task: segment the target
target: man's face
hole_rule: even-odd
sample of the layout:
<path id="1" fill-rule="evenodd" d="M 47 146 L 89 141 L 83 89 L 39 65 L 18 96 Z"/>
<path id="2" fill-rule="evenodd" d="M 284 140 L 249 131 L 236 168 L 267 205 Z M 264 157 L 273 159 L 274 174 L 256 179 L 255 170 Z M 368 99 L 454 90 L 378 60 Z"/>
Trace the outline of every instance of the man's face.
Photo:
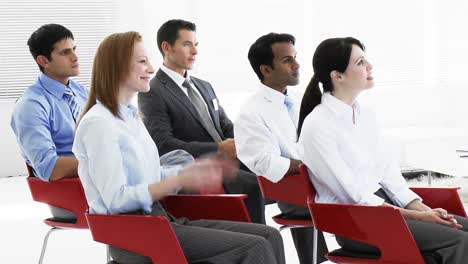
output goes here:
<path id="1" fill-rule="evenodd" d="M 69 77 L 76 76 L 80 73 L 79 68 L 78 58 L 75 52 L 76 46 L 74 42 L 71 38 L 67 38 L 55 43 L 54 48 L 51 53 L 50 59 L 48 59 L 44 56 L 40 55 L 38 58 L 39 63 L 43 66 L 45 74 L 58 81 L 67 83 Z"/>
<path id="2" fill-rule="evenodd" d="M 277 42 L 272 45 L 272 49 L 274 57 L 273 62 L 273 68 L 270 67 L 271 71 L 265 78 L 269 78 L 271 83 L 278 87 L 293 86 L 299 84 L 299 70 L 300 66 L 296 59 L 297 53 L 295 47 L 292 43 L 288 42 Z"/>
<path id="3" fill-rule="evenodd" d="M 196 36 L 196 32 L 184 29 L 180 29 L 178 33 L 178 37 L 176 41 L 172 46 L 168 44 L 168 48 L 165 54 L 165 62 L 166 66 L 178 72 L 184 72 L 188 70 L 192 69 L 196 59 L 198 42 Z"/>

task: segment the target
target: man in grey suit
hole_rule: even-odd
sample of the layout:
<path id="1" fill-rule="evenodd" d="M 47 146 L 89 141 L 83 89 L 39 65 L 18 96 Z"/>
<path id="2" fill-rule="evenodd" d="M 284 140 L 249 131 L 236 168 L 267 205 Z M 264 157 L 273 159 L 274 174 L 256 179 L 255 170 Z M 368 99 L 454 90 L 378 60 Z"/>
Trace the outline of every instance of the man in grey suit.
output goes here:
<path id="1" fill-rule="evenodd" d="M 183 149 L 195 157 L 199 157 L 209 153 L 217 153 L 231 159 L 237 159 L 232 122 L 219 104 L 217 97 L 211 85 L 205 81 L 190 75 L 188 70 L 192 69 L 197 53 L 196 27 L 194 23 L 182 20 L 169 20 L 162 25 L 158 31 L 157 37 L 158 47 L 164 59 L 163 64 L 150 83 L 151 88 L 148 93 L 139 93 L 138 98 L 139 109 L 143 116 L 143 120 L 145 125 L 156 144 L 161 154 L 177 149 Z M 246 205 L 253 223 L 265 223 L 264 210 L 264 202 L 255 175 L 242 165 L 235 181 L 225 182 L 224 187 L 227 193 L 247 193 Z"/>

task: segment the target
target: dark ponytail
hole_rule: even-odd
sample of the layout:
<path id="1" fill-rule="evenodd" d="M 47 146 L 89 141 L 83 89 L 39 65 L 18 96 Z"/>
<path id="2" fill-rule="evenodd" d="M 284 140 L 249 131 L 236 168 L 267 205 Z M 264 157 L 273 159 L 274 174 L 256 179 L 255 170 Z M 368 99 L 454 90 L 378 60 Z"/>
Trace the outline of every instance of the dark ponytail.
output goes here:
<path id="1" fill-rule="evenodd" d="M 307 116 L 310 112 L 311 113 L 314 108 L 321 103 L 321 99 L 322 93 L 319 86 L 319 82 L 318 78 L 314 75 L 310 81 L 307 87 L 303 96 L 300 108 L 299 120 L 298 125 L 298 136 L 299 138 L 300 134 L 304 120 Z"/>
<path id="2" fill-rule="evenodd" d="M 330 75 L 331 71 L 337 71 L 341 73 L 345 72 L 348 65 L 352 49 L 352 45 L 357 45 L 363 50 L 365 50 L 364 45 L 358 40 L 351 37 L 345 38 L 335 38 L 327 39 L 320 43 L 315 52 L 313 58 L 313 66 L 314 74 L 306 89 L 301 103 L 298 127 L 298 136 L 300 136 L 303 123 L 305 119 L 321 101 L 322 93 L 319 86 L 319 82 L 322 84 L 323 92 L 333 92 L 333 86 Z"/>

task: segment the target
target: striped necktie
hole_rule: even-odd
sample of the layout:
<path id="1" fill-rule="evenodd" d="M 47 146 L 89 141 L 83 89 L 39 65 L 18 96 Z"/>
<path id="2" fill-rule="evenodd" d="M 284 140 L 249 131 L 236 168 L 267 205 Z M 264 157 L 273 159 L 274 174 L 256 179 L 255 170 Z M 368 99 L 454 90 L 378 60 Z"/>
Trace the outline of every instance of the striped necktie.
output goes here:
<path id="1" fill-rule="evenodd" d="M 67 101 L 71 111 L 75 124 L 80 115 L 81 111 L 82 110 L 80 105 L 76 102 L 76 98 L 75 95 L 72 90 L 69 86 L 66 86 L 64 94 L 64 97 Z"/>

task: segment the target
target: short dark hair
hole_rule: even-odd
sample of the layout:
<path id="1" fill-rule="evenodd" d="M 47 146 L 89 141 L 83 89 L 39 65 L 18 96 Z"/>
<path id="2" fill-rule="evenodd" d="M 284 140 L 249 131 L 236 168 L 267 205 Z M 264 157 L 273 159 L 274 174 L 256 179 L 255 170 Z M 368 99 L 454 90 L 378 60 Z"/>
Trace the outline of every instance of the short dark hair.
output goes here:
<path id="1" fill-rule="evenodd" d="M 173 19 L 166 22 L 158 29 L 157 35 L 157 39 L 158 49 L 164 57 L 164 53 L 162 49 L 161 45 L 164 41 L 168 42 L 171 46 L 175 43 L 179 36 L 179 30 L 183 29 L 191 31 L 196 32 L 196 25 L 192 22 L 179 19 Z"/>
<path id="2" fill-rule="evenodd" d="M 30 52 L 33 57 L 35 61 L 39 55 L 43 55 L 49 60 L 51 60 L 51 53 L 56 43 L 62 40 L 70 38 L 70 39 L 74 40 L 73 34 L 70 30 L 63 26 L 58 24 L 45 24 L 32 33 L 30 37 L 27 42 Z M 44 70 L 42 66 L 38 64 L 39 67 L 42 73 Z"/>
<path id="3" fill-rule="evenodd" d="M 260 80 L 263 81 L 264 77 L 260 70 L 260 65 L 267 65 L 273 68 L 273 62 L 274 56 L 272 48 L 272 45 L 279 42 L 289 42 L 295 45 L 295 37 L 289 34 L 281 33 L 270 33 L 262 36 L 253 43 L 250 48 L 248 54 L 248 58 L 253 69 L 257 75 Z"/>

